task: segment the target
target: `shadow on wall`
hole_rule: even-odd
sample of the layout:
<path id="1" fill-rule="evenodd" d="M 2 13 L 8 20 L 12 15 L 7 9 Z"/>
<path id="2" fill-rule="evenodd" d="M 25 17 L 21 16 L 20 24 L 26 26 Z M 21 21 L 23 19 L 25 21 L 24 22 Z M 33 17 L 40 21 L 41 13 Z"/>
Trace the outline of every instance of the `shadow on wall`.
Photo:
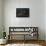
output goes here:
<path id="1" fill-rule="evenodd" d="M 0 39 L 3 38 L 3 34 L 1 30 L 0 31 Z"/>

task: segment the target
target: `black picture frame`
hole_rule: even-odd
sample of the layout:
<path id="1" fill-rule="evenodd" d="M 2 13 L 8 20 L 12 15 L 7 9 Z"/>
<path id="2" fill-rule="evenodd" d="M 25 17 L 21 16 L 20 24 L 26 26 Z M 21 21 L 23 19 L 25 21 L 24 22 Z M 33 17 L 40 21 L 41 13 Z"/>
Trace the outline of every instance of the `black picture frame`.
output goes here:
<path id="1" fill-rule="evenodd" d="M 16 8 L 16 17 L 29 17 L 29 8 Z"/>

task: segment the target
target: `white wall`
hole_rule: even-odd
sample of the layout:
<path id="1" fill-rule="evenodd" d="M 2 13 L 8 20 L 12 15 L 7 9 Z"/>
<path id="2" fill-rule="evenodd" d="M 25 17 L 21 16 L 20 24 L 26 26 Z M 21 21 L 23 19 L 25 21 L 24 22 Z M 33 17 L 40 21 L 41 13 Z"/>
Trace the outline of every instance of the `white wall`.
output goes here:
<path id="1" fill-rule="evenodd" d="M 5 0 L 4 5 L 4 18 L 5 22 L 4 20 L 5 32 L 6 30 L 8 36 L 9 32 L 9 27 L 11 26 L 15 27 L 14 26 L 16 27 L 17 26 L 34 26 L 39 27 L 39 38 L 41 39 L 45 39 L 45 21 L 44 17 L 45 19 L 44 12 L 44 0 Z M 16 8 L 29 8 L 30 10 L 30 17 L 28 18 L 17 18 L 16 15 Z"/>
<path id="2" fill-rule="evenodd" d="M 46 39 L 46 0 L 45 1 L 45 41 Z"/>

